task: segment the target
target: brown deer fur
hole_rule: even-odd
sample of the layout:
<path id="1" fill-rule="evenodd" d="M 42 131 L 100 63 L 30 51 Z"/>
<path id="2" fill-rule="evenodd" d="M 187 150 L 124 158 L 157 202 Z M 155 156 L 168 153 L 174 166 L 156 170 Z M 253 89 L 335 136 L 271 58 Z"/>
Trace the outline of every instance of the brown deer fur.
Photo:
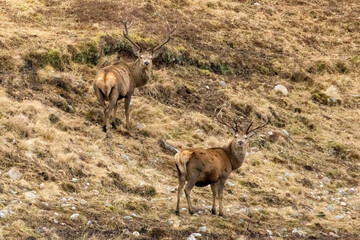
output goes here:
<path id="1" fill-rule="evenodd" d="M 215 200 L 217 195 L 219 196 L 219 215 L 223 216 L 222 202 L 224 185 L 231 172 L 239 168 L 244 161 L 248 146 L 248 138 L 253 131 L 265 126 L 267 122 L 250 131 L 250 125 L 247 130 L 240 134 L 238 134 L 237 124 L 235 124 L 236 128 L 234 131 L 235 135 L 233 140 L 227 145 L 223 147 L 206 149 L 200 148 L 194 148 L 182 150 L 175 155 L 175 162 L 178 174 L 178 194 L 177 198 L 176 215 L 180 214 L 179 209 L 181 193 L 186 181 L 185 192 L 186 197 L 190 214 L 194 214 L 194 210 L 191 204 L 190 197 L 190 192 L 194 186 L 203 187 L 210 184 L 213 195 L 212 213 L 216 214 Z"/>
<path id="2" fill-rule="evenodd" d="M 108 66 L 99 70 L 95 78 L 93 86 L 95 93 L 99 102 L 104 109 L 103 129 L 106 133 L 108 129 L 110 115 L 113 110 L 113 119 L 116 120 L 117 101 L 125 98 L 126 129 L 130 129 L 129 114 L 129 109 L 131 98 L 134 92 L 134 89 L 146 85 L 151 76 L 153 58 L 158 57 L 162 48 L 170 39 L 171 34 L 176 28 L 171 31 L 168 25 L 168 33 L 164 42 L 155 48 L 153 48 L 151 52 L 142 51 L 142 48 L 136 43 L 132 41 L 128 34 L 128 29 L 125 20 L 124 24 L 125 30 L 123 33 L 125 37 L 130 41 L 134 48 L 134 54 L 138 57 L 136 61 L 132 63 L 127 63 L 120 61 L 110 66 Z M 109 102 L 107 107 L 105 101 Z M 116 127 L 115 122 L 111 124 Z"/>

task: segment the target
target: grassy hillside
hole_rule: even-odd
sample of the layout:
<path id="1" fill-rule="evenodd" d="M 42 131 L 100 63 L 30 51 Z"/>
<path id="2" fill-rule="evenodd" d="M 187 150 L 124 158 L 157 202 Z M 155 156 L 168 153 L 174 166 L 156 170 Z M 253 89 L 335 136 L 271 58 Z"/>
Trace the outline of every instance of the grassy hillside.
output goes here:
<path id="1" fill-rule="evenodd" d="M 299 0 L 258 1 L 259 5 L 254 5 L 255 1 L 177 0 L 118 1 L 114 0 L 0 0 L 0 239 L 185 239 L 205 225 L 206 229 L 198 239 L 360 239 L 360 211 L 360 97 L 360 3 L 356 0 L 303 1 Z M 175 215 L 177 176 L 172 155 L 159 147 L 158 139 L 164 139 L 178 148 L 223 146 L 231 139 L 229 131 L 213 119 L 214 108 L 222 106 L 227 116 L 246 115 L 242 123 L 261 122 L 267 114 L 272 116 L 271 124 L 252 138 L 248 156 L 240 169 L 232 173 L 225 188 L 224 203 L 226 218 L 210 215 L 212 196 L 209 186 L 192 190 L 192 201 L 201 211 L 192 216 L 184 209 L 179 217 Z M 130 31 L 132 39 L 149 48 L 161 42 L 166 30 L 166 21 L 178 28 L 163 54 L 154 63 L 153 78 L 147 86 L 136 90 L 131 107 L 132 130 L 126 132 L 123 102 L 118 109 L 120 126 L 108 140 L 101 128 L 102 111 L 91 86 L 97 70 L 120 59 L 134 61 L 129 44 L 121 35 L 123 19 L 136 20 Z M 287 87 L 289 94 L 285 96 L 273 90 L 278 83 Z M 180 208 L 188 208 L 184 196 Z"/>

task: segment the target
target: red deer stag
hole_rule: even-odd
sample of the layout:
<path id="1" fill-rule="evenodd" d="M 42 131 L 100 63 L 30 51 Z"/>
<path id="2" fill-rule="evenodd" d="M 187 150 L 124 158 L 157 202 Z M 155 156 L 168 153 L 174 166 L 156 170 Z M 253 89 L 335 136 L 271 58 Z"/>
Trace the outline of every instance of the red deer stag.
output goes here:
<path id="1" fill-rule="evenodd" d="M 252 129 L 251 130 L 252 123 L 247 127 L 245 131 L 240 131 L 238 123 L 235 120 L 233 125 L 223 120 L 221 114 L 221 109 L 215 116 L 218 121 L 233 130 L 234 138 L 227 146 L 207 149 L 197 148 L 186 149 L 179 152 L 174 156 L 178 174 L 178 194 L 177 199 L 176 214 L 180 216 L 179 207 L 181 193 L 186 181 L 185 193 L 190 214 L 193 214 L 194 212 L 190 199 L 190 192 L 194 186 L 203 187 L 210 184 L 213 196 L 212 214 L 216 214 L 215 200 L 217 195 L 219 196 L 219 215 L 223 216 L 222 202 L 224 185 L 231 172 L 239 168 L 242 164 L 245 158 L 248 146 L 248 138 L 253 135 L 254 131 L 264 127 L 269 121 L 269 117 L 266 122 Z"/>
<path id="2" fill-rule="evenodd" d="M 127 21 L 123 22 L 125 30 L 123 32 L 124 37 L 132 44 L 133 53 L 137 58 L 135 62 L 131 63 L 127 63 L 120 61 L 112 65 L 103 68 L 98 71 L 93 86 L 96 95 L 99 102 L 104 108 L 103 131 L 106 132 L 109 128 L 109 120 L 111 112 L 113 111 L 113 117 L 115 121 L 116 115 L 117 101 L 125 98 L 126 129 L 130 129 L 129 114 L 129 109 L 131 98 L 135 90 L 133 89 L 146 85 L 151 76 L 152 68 L 152 60 L 159 56 L 164 45 L 170 41 L 171 34 L 175 31 L 176 27 L 171 30 L 169 25 L 167 25 L 167 35 L 165 39 L 161 44 L 149 51 L 143 51 L 142 47 L 131 39 L 128 33 L 128 28 L 132 25 L 127 26 Z M 113 120 L 112 125 L 115 129 L 117 127 Z M 107 107 L 105 101 L 110 101 Z"/>

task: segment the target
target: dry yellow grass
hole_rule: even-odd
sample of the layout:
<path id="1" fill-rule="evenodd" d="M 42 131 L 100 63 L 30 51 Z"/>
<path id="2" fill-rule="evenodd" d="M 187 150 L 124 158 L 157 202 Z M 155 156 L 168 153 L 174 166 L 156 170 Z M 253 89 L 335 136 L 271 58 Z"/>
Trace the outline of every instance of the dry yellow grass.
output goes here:
<path id="1" fill-rule="evenodd" d="M 359 111 L 360 78 L 359 27 L 360 4 L 356 1 L 261 1 L 261 6 L 255 6 L 253 1 L 184 0 L 146 1 L 133 0 L 124 5 L 115 0 L 67 1 L 7 1 L 0 1 L 0 198 L 0 210 L 9 210 L 13 213 L 0 218 L 0 239 L 114 239 L 133 238 L 184 239 L 204 225 L 208 228 L 202 239 L 265 239 L 271 236 L 275 239 L 304 238 L 332 239 L 337 235 L 344 239 L 358 239 L 360 222 L 359 181 L 360 158 Z M 176 196 L 177 179 L 172 157 L 158 146 L 157 140 L 161 137 L 178 148 L 223 146 L 231 139 L 228 131 L 213 120 L 214 107 L 223 107 L 232 117 L 239 113 L 248 115 L 248 121 L 260 121 L 260 116 L 272 115 L 272 124 L 252 139 L 249 155 L 240 169 L 231 174 L 225 189 L 224 208 L 229 210 L 225 219 L 210 214 L 211 192 L 208 187 L 194 189 L 192 199 L 202 213 L 192 217 L 184 210 L 180 218 L 174 215 Z M 135 39 L 149 47 L 161 41 L 166 19 L 172 24 L 179 22 L 179 27 L 165 55 L 156 64 L 153 80 L 144 88 L 136 91 L 131 108 L 132 130 L 129 135 L 124 129 L 123 103 L 118 104 L 120 126 L 112 139 L 106 139 L 99 125 L 102 115 L 91 86 L 96 70 L 117 60 L 117 50 L 123 60 L 132 60 L 120 36 L 121 22 L 125 18 L 136 19 L 131 31 Z M 15 166 L 24 174 L 21 180 L 11 180 L 6 173 Z M 289 96 L 282 96 L 272 91 L 276 84 L 282 84 L 289 89 Z M 31 201 L 24 193 L 34 191 L 37 199 Z M 139 232 L 140 236 L 127 235 L 125 229 Z M 72 220 L 69 216 L 78 212 L 79 218 Z M 125 220 L 124 216 L 133 216 L 132 220 Z M 227 86 L 221 87 L 219 81 L 224 81 Z M 334 96 L 334 102 L 325 95 Z M 183 198 L 181 207 L 187 207 Z M 105 35 L 112 37 L 105 41 Z"/>

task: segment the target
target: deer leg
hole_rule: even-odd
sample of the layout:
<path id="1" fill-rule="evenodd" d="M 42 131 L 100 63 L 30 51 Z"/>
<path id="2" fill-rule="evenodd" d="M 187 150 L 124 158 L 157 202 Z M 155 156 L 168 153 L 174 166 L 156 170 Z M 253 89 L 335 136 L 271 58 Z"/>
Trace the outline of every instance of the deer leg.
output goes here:
<path id="1" fill-rule="evenodd" d="M 108 128 L 109 124 L 109 121 L 110 115 L 112 111 L 116 105 L 117 101 L 117 98 L 115 92 L 113 92 L 110 97 L 107 113 L 107 119 L 106 126 L 109 130 L 111 128 Z M 107 137 L 111 137 L 110 133 L 109 135 L 108 133 Z"/>
<path id="2" fill-rule="evenodd" d="M 104 96 L 102 92 L 101 92 L 99 88 L 94 85 L 95 94 L 97 98 L 98 101 L 103 108 L 104 109 L 103 122 L 103 127 L 102 127 L 104 132 L 106 132 L 107 129 L 106 128 L 107 111 L 107 108 L 104 100 Z"/>
<path id="3" fill-rule="evenodd" d="M 130 113 L 129 110 L 130 110 L 129 107 L 130 107 L 131 95 L 130 96 L 126 96 L 125 99 L 125 107 L 126 123 L 126 127 L 129 131 L 130 127 L 129 114 Z"/>
<path id="4" fill-rule="evenodd" d="M 111 124 L 114 129 L 116 129 L 116 119 L 117 105 L 117 101 L 116 101 L 113 111 L 113 118 Z"/>
<path id="5" fill-rule="evenodd" d="M 223 208 L 222 203 L 223 195 L 224 183 L 226 182 L 221 182 L 218 184 L 218 188 L 219 202 L 219 216 L 224 216 L 223 212 Z"/>
<path id="6" fill-rule="evenodd" d="M 185 188 L 185 193 L 187 200 L 189 211 L 189 212 L 191 215 L 195 213 L 194 212 L 191 202 L 190 197 L 190 193 L 192 189 L 195 185 L 195 180 L 197 178 L 191 178 L 194 179 L 194 180 L 189 180 L 189 178 L 187 184 Z"/>
<path id="7" fill-rule="evenodd" d="M 218 190 L 217 185 L 216 183 L 212 183 L 211 186 L 211 188 L 213 196 L 213 201 L 211 213 L 214 214 L 216 214 L 216 207 L 215 205 L 217 193 Z"/>
<path id="8" fill-rule="evenodd" d="M 176 212 L 175 210 L 176 215 L 180 216 L 180 212 L 179 209 L 181 193 L 183 188 L 185 184 L 185 176 L 181 174 L 179 170 L 178 171 L 178 190 L 177 199 Z"/>

